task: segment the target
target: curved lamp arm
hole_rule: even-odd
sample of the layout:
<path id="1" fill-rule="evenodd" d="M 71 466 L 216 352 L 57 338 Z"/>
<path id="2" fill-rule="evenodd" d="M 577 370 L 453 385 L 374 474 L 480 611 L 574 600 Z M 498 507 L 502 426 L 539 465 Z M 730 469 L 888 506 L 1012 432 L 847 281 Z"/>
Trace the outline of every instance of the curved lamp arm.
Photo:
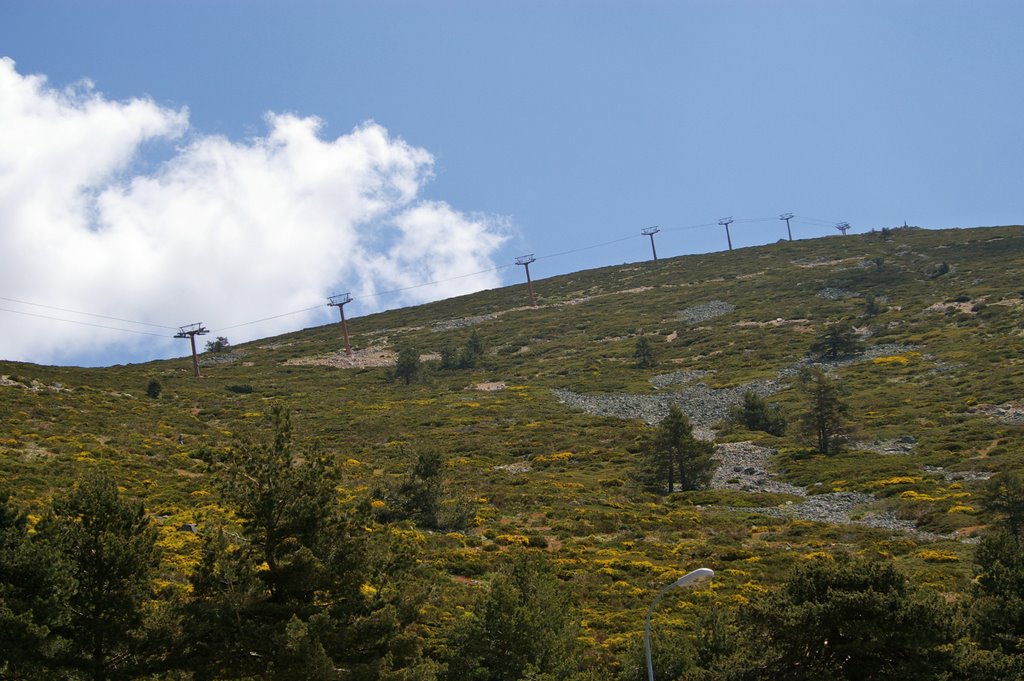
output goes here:
<path id="1" fill-rule="evenodd" d="M 710 580 L 714 575 L 713 570 L 706 568 L 698 568 L 675 581 L 665 586 L 658 592 L 649 609 L 646 617 L 644 634 L 645 638 L 645 653 L 649 681 L 654 681 L 650 635 L 650 624 L 653 613 L 656 606 L 667 592 L 675 587 L 692 586 Z"/>

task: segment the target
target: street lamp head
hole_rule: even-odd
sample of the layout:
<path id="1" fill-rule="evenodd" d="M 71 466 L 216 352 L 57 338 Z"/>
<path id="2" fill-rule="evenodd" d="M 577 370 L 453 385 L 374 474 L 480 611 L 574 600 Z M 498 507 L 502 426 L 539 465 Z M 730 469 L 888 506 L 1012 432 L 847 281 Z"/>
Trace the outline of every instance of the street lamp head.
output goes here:
<path id="1" fill-rule="evenodd" d="M 678 579 L 673 585 L 674 587 L 693 586 L 709 580 L 714 576 L 713 570 L 706 568 L 699 568 Z"/>

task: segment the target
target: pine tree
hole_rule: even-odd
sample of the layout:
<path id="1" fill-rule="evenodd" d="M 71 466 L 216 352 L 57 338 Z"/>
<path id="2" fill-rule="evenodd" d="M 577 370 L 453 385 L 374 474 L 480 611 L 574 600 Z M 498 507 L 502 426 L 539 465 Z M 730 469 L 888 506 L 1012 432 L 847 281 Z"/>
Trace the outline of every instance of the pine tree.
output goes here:
<path id="1" fill-rule="evenodd" d="M 801 415 L 800 424 L 803 433 L 815 439 L 817 452 L 824 454 L 834 454 L 839 452 L 842 448 L 846 433 L 844 416 L 847 408 L 841 398 L 842 394 L 841 388 L 821 367 L 812 367 L 802 372 L 799 379 L 799 386 L 806 396 L 807 404 L 806 411 Z"/>
<path id="2" fill-rule="evenodd" d="M 40 541 L 35 541 L 28 533 L 27 516 L 11 504 L 7 493 L 0 493 L 0 678 L 50 678 L 58 676 L 50 663 L 64 641 L 52 633 L 52 629 L 67 622 L 67 612 L 62 604 L 72 586 L 68 572 L 61 569 L 60 557 L 53 548 Z"/>
<path id="3" fill-rule="evenodd" d="M 155 529 L 150 522 L 141 503 L 123 499 L 112 478 L 105 473 L 93 473 L 82 479 L 69 494 L 54 500 L 50 512 L 39 524 L 39 537 L 60 556 L 61 568 L 67 571 L 73 585 L 64 602 L 67 612 L 66 620 L 53 628 L 53 634 L 66 640 L 66 647 L 56 657 L 57 664 L 95 680 L 137 678 L 146 667 L 145 605 L 151 597 L 151 580 L 159 560 Z"/>
<path id="4" fill-rule="evenodd" d="M 213 532 L 205 544 L 203 559 L 192 580 L 192 597 L 185 609 L 186 663 L 197 678 L 350 679 L 356 681 L 399 678 L 422 663 L 422 646 L 418 635 L 405 630 L 416 616 L 420 592 L 409 572 L 416 564 L 416 547 L 408 540 L 385 533 L 368 533 L 372 525 L 368 503 L 344 509 L 338 499 L 338 470 L 316 444 L 299 448 L 293 442 L 290 415 L 278 406 L 270 413 L 274 434 L 270 442 L 241 439 L 220 463 L 217 473 L 221 490 L 242 523 L 240 536 Z"/>
<path id="5" fill-rule="evenodd" d="M 642 337 L 637 340 L 633 356 L 638 368 L 653 368 L 657 363 L 653 346 L 649 339 L 645 337 Z"/>
<path id="6" fill-rule="evenodd" d="M 917 588 L 889 562 L 840 558 L 818 558 L 798 566 L 781 588 L 754 602 L 750 608 L 739 613 L 748 641 L 740 653 L 748 660 L 749 671 L 736 678 L 814 680 L 833 679 L 905 681 L 944 678 L 942 671 L 951 665 L 950 655 L 955 634 L 953 612 L 938 594 Z"/>
<path id="7" fill-rule="evenodd" d="M 746 391 L 743 397 L 743 403 L 730 409 L 730 419 L 743 425 L 750 430 L 762 431 L 779 436 L 784 435 L 787 425 L 787 421 L 779 405 L 771 405 L 762 397 L 751 391 Z"/>
<path id="8" fill-rule="evenodd" d="M 220 353 L 225 352 L 229 350 L 231 346 L 227 337 L 219 336 L 213 341 L 208 341 L 205 346 L 205 352 Z"/>
<path id="9" fill-rule="evenodd" d="M 684 491 L 700 489 L 708 485 L 718 464 L 711 457 L 714 450 L 712 443 L 696 439 L 689 420 L 676 405 L 672 405 L 667 416 L 663 419 L 653 437 L 646 446 L 646 459 L 644 475 L 649 487 L 670 493 L 678 488 Z"/>
<path id="10" fill-rule="evenodd" d="M 824 359 L 837 359 L 841 357 L 859 354 L 863 351 L 863 344 L 856 335 L 852 327 L 841 323 L 830 324 L 811 346 L 811 351 Z"/>
<path id="11" fill-rule="evenodd" d="M 975 596 L 971 611 L 972 627 L 983 648 L 1016 657 L 1020 663 L 1024 663 L 1024 658 L 1021 654 L 1021 643 L 1024 639 L 1024 475 L 1020 472 L 1005 472 L 991 479 L 984 500 L 985 509 L 998 516 L 993 530 L 982 539 L 975 556 L 980 572 L 974 584 Z"/>
<path id="12" fill-rule="evenodd" d="M 407 385 L 416 380 L 420 371 L 420 362 L 419 353 L 413 348 L 406 347 L 400 350 L 398 354 L 394 375 L 398 378 L 403 380 Z"/>
<path id="13" fill-rule="evenodd" d="M 412 469 L 401 483 L 391 490 L 385 490 L 383 494 L 387 505 L 378 515 L 381 520 L 388 521 L 409 519 L 422 527 L 436 529 L 439 524 L 439 515 L 443 483 L 443 459 L 435 450 L 419 453 Z"/>
<path id="14" fill-rule="evenodd" d="M 543 555 L 523 551 L 514 555 L 511 561 L 493 579 L 485 596 L 475 604 L 470 618 L 457 627 L 449 639 L 451 652 L 447 678 L 453 681 L 517 681 L 528 678 L 549 679 L 562 679 L 567 677 L 577 665 L 577 638 L 579 627 L 571 596 L 558 579 L 551 564 Z"/>
<path id="15" fill-rule="evenodd" d="M 484 355 L 485 348 L 482 340 L 477 332 L 473 331 L 466 343 L 463 349 L 460 359 L 460 368 L 475 368 L 478 362 Z"/>

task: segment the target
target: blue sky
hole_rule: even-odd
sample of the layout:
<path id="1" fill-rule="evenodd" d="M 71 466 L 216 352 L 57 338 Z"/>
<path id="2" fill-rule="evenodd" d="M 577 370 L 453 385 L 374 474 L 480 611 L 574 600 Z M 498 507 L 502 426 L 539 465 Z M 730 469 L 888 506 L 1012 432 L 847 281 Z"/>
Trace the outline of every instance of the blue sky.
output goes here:
<path id="1" fill-rule="evenodd" d="M 92 81 L 73 106 L 97 96 L 112 106 L 141 99 L 159 109 L 160 124 L 134 121 L 140 131 L 93 185 L 70 181 L 80 204 L 114 189 L 112 203 L 81 209 L 89 231 L 121 233 L 117 220 L 157 214 L 164 233 L 178 229 L 168 198 L 155 199 L 131 182 L 157 178 L 163 188 L 181 186 L 202 161 L 179 162 L 182 148 L 230 142 L 230 158 L 245 157 L 253 144 L 287 128 L 264 117 L 269 113 L 299 121 L 317 117 L 319 141 L 345 140 L 372 121 L 388 141 L 356 139 L 355 146 L 406 154 L 389 176 L 388 192 L 401 194 L 410 182 L 416 188 L 370 220 L 350 204 L 324 207 L 323 219 L 350 220 L 349 236 L 375 268 L 324 273 L 291 298 L 264 295 L 218 307 L 206 299 L 158 316 L 122 282 L 116 294 L 103 287 L 104 272 L 82 272 L 78 281 L 97 283 L 90 295 L 72 299 L 39 282 L 40 269 L 27 268 L 0 280 L 2 307 L 81 320 L 100 320 L 23 304 L 36 303 L 172 326 L 195 321 L 189 311 L 215 329 L 317 304 L 322 295 L 352 289 L 354 315 L 466 291 L 452 286 L 425 287 L 416 295 L 368 296 L 442 277 L 507 265 L 519 254 L 549 255 L 630 236 L 623 242 L 541 260 L 530 269 L 535 278 L 650 256 L 642 228 L 660 224 L 659 256 L 724 249 L 721 227 L 683 228 L 735 216 L 732 235 L 736 247 L 772 242 L 786 234 L 777 214 L 791 210 L 795 238 L 836 234 L 831 223 L 848 220 L 855 232 L 907 223 L 935 228 L 1024 222 L 1024 40 L 1024 4 L 1017 2 L 765 2 L 45 2 L 12 1 L 0 7 L 0 56 L 14 61 L 15 81 L 39 74 L 53 91 Z M 181 354 L 174 342 L 0 312 L 4 325 L 22 329 L 20 344 L 0 348 L 1 357 L 59 363 L 110 363 Z M 326 309 L 232 330 L 238 340 L 334 319 Z M 518 282 L 523 272 L 514 266 L 459 283 L 469 289 Z M 41 227 L 21 218 L 7 222 L 9 249 Z M 426 239 L 471 244 L 479 255 L 424 249 Z M 229 298 L 239 276 L 230 269 L 205 284 Z M 217 243 L 246 248 L 245 213 L 237 230 L 219 235 Z M 116 244 L 113 237 L 93 246 L 131 258 L 133 238 Z M 304 155 L 286 171 L 301 174 L 319 162 Z M 416 262 L 416 251 L 438 264 L 432 269 Z M 63 340 L 58 347 L 38 342 L 53 333 Z M 271 184 L 290 183 L 277 165 Z M 321 267 L 296 260 L 297 274 Z M 48 251 L 24 252 L 30 264 Z M 18 203 L 10 214 L 36 214 Z M 56 234 L 49 249 L 71 240 Z M 300 132 L 284 144 L 300 147 Z M 288 277 L 285 267 L 265 277 Z"/>

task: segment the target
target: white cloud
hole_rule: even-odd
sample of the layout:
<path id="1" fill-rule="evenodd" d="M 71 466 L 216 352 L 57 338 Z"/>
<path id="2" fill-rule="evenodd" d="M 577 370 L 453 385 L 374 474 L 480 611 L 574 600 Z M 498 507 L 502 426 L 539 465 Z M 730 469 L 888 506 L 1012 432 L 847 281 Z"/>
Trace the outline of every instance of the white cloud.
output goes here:
<path id="1" fill-rule="evenodd" d="M 355 297 L 494 268 L 493 255 L 505 240 L 501 219 L 461 213 L 445 203 L 419 198 L 434 163 L 430 153 L 389 135 L 383 127 L 369 122 L 334 140 L 322 139 L 319 119 L 268 113 L 266 137 L 242 142 L 189 132 L 187 110 L 174 111 L 142 98 L 121 102 L 107 100 L 88 83 L 66 90 L 51 89 L 42 76 L 21 76 L 10 59 L 1 59 L 0 76 L 0 296 L 131 319 L 174 325 L 202 321 L 212 330 L 320 303 L 328 294 L 349 290 Z M 155 356 L 185 349 L 182 343 L 0 313 L 6 332 L 0 336 L 0 358 L 36 361 L 70 361 L 114 347 L 138 353 L 140 344 Z M 362 312 L 385 302 L 416 303 L 500 285 L 499 275 L 492 271 L 409 290 L 390 300 L 360 299 Z M 331 317 L 326 309 L 241 328 L 228 335 L 234 341 L 277 333 Z M 151 140 L 185 140 L 172 158 L 147 175 L 133 171 L 142 144 Z M 0 307 L 65 317 L 70 315 L 0 301 Z M 79 320 L 124 326 L 90 317 Z"/>

